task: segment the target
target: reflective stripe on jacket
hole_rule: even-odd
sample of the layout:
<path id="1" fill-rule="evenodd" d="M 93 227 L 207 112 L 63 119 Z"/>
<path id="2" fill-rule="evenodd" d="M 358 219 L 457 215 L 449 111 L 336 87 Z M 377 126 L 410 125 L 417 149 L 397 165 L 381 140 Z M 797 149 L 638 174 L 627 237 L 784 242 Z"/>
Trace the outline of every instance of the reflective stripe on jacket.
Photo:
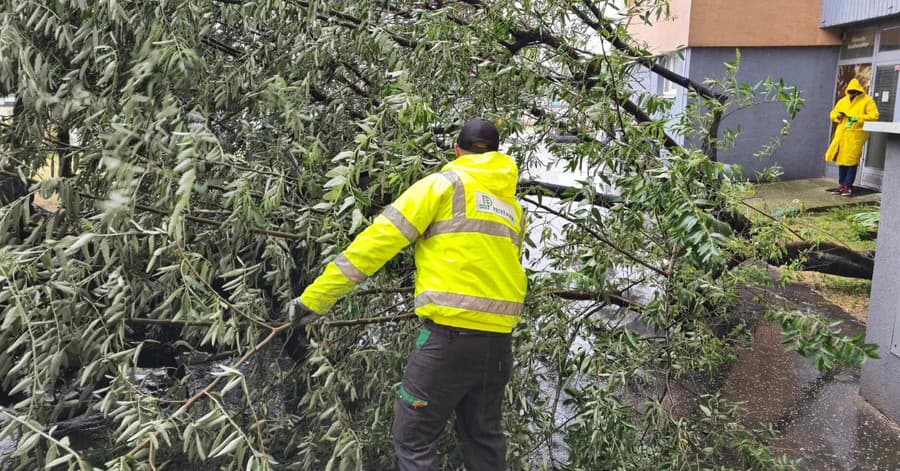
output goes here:
<path id="1" fill-rule="evenodd" d="M 373 274 L 405 247 L 416 241 L 415 258 L 417 269 L 415 295 L 416 313 L 441 325 L 493 332 L 509 333 L 521 318 L 526 288 L 526 277 L 521 262 L 521 246 L 524 232 L 525 218 L 522 208 L 515 198 L 518 171 L 513 158 L 499 152 L 488 153 L 463 155 L 445 166 L 442 171 L 419 180 L 381 213 L 325 270 L 301 295 L 301 302 L 316 313 L 325 314 L 337 300 Z"/>

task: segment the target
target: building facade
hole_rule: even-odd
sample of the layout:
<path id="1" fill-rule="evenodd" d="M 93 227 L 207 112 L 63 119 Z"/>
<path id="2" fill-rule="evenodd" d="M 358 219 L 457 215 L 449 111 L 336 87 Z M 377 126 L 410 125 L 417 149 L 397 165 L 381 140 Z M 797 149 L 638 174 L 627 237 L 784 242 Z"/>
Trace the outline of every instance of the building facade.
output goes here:
<path id="1" fill-rule="evenodd" d="M 900 0 L 796 0 L 789 3 L 790 14 L 784 14 L 786 3 L 767 0 L 748 2 L 738 0 L 671 0 L 671 19 L 655 25 L 634 24 L 630 26 L 631 34 L 678 72 L 698 81 L 725 76 L 724 63 L 735 59 L 736 49 L 740 49 L 741 65 L 737 78 L 741 82 L 755 83 L 768 77 L 783 79 L 800 90 L 807 105 L 792 122 L 790 133 L 775 153 L 760 160 L 753 155 L 777 135 L 784 119 L 789 119 L 783 108 L 775 105 L 762 105 L 734 113 L 723 121 L 723 129 L 742 129 L 742 134 L 734 147 L 720 154 L 720 161 L 742 165 L 749 177 L 766 167 L 776 164 L 782 167 L 784 179 L 836 177 L 837 169 L 822 159 L 833 129 L 827 115 L 851 78 L 858 78 L 869 90 L 879 107 L 882 121 L 893 121 L 897 104 L 897 78 L 900 71 Z M 880 188 L 883 176 L 885 137 L 873 134 L 863 159 L 858 182 L 865 186 Z M 686 92 L 649 73 L 637 82 L 642 88 L 674 99 L 674 111 L 682 110 L 687 103 Z"/>

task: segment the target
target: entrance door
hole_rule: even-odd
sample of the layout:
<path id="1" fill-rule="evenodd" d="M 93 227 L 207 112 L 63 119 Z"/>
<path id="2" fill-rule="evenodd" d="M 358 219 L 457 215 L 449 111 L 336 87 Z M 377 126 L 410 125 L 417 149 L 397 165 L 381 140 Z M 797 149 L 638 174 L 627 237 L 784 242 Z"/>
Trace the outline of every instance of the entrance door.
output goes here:
<path id="1" fill-rule="evenodd" d="M 872 95 L 880 112 L 879 121 L 894 122 L 895 110 L 898 103 L 897 97 L 898 87 L 898 76 L 900 76 L 900 64 L 876 66 Z M 883 133 L 870 133 L 867 149 L 861 165 L 859 181 L 864 186 L 880 189 L 881 187 L 885 156 L 887 135 Z"/>

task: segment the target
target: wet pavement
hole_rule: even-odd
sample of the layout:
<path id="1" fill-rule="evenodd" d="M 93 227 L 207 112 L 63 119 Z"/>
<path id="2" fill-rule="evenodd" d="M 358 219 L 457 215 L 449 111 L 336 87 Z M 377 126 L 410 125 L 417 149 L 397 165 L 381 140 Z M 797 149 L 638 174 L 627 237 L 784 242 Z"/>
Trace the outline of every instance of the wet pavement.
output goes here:
<path id="1" fill-rule="evenodd" d="M 722 383 L 722 393 L 730 399 L 744 402 L 746 409 L 743 419 L 748 423 L 760 425 L 771 422 L 781 437 L 772 444 L 775 451 L 800 460 L 802 470 L 900 470 L 900 428 L 859 396 L 859 368 L 842 368 L 829 374 L 820 374 L 811 361 L 785 349 L 782 345 L 781 326 L 756 317 L 764 310 L 762 306 L 748 300 L 748 314 L 756 319 L 752 346 L 739 350 L 739 358 Z M 799 309 L 814 309 L 830 318 L 843 321 L 845 334 L 853 335 L 864 330 L 865 326 L 814 292 L 806 285 L 791 283 L 787 287 L 775 290 L 777 303 L 790 298 L 789 306 Z"/>
<path id="2" fill-rule="evenodd" d="M 746 203 L 756 208 L 770 213 L 777 210 L 791 209 L 801 211 L 820 211 L 838 206 L 847 205 L 880 202 L 881 193 L 865 188 L 854 188 L 854 196 L 850 197 L 837 196 L 823 190 L 837 186 L 836 181 L 824 178 L 798 180 L 784 181 L 754 185 L 755 194 L 751 197 L 745 199 Z"/>
<path id="3" fill-rule="evenodd" d="M 802 402 L 782 430 L 782 438 L 773 445 L 776 450 L 802 459 L 803 468 L 815 470 L 900 470 L 900 427 L 893 423 L 858 395 L 859 376 L 847 373 L 841 373 L 831 380 L 825 382 L 811 394 L 811 400 Z"/>

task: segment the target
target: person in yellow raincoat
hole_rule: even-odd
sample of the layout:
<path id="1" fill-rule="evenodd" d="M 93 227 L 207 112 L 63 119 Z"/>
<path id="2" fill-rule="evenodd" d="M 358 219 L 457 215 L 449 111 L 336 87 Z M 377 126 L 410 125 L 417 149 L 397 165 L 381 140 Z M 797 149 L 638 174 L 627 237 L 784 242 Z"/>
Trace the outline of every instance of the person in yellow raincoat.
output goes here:
<path id="1" fill-rule="evenodd" d="M 476 118 L 465 123 L 455 145 L 456 158 L 437 172 L 416 182 L 380 214 L 324 271 L 301 295 L 290 303 L 289 316 L 296 326 L 306 325 L 326 315 L 338 299 L 371 276 L 402 249 L 415 242 L 416 281 L 414 302 L 417 315 L 424 321 L 397 391 L 392 429 L 399 470 L 430 470 L 438 468 L 437 442 L 453 414 L 467 470 L 505 470 L 506 441 L 502 430 L 502 405 L 505 388 L 512 375 L 511 332 L 523 314 L 527 278 L 521 260 L 525 228 L 525 212 L 515 198 L 519 171 L 513 158 L 499 151 L 499 132 L 493 122 Z"/>
<path id="2" fill-rule="evenodd" d="M 867 121 L 873 121 L 878 119 L 880 115 L 876 104 L 872 98 L 868 96 L 858 80 L 853 78 L 847 86 L 845 96 L 841 98 L 830 113 L 830 118 L 837 126 L 834 136 L 825 156 L 826 161 L 833 162 L 839 167 L 839 186 L 825 190 L 843 196 L 851 196 L 853 192 L 853 186 L 864 145 L 868 137 L 868 132 L 863 130 L 863 124 Z"/>

